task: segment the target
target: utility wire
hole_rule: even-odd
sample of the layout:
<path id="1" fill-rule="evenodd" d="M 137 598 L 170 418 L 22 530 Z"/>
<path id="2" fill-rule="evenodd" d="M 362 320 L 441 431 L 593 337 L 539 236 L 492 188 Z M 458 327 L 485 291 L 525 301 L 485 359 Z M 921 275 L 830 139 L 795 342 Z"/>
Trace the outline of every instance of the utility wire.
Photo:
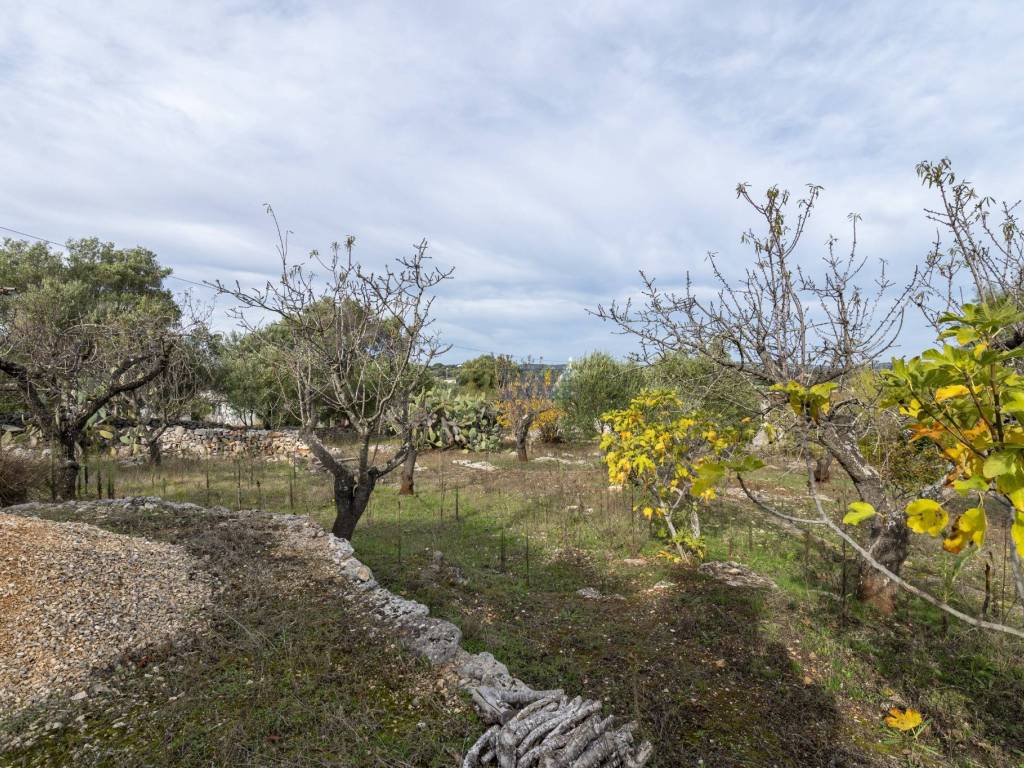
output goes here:
<path id="1" fill-rule="evenodd" d="M 4 226 L 0 226 L 1 230 L 34 240 L 52 245 L 65 251 L 68 251 L 66 245 L 47 238 L 35 235 Z M 213 286 L 179 277 L 172 274 L 167 276 L 168 278 L 207 289 L 216 290 Z M 483 354 L 495 354 L 487 350 L 465 346 L 452 344 L 450 348 L 466 351 L 477 352 Z M 561 361 L 547 361 L 554 365 L 567 364 Z"/>
<path id="2" fill-rule="evenodd" d="M 57 242 L 50 239 L 34 235 L 4 226 L 0 226 L 0 230 L 13 233 L 17 235 L 41 242 L 49 244 L 61 249 L 67 251 L 66 245 Z M 190 280 L 171 274 L 166 277 L 203 288 L 216 290 L 213 286 L 203 283 Z"/>

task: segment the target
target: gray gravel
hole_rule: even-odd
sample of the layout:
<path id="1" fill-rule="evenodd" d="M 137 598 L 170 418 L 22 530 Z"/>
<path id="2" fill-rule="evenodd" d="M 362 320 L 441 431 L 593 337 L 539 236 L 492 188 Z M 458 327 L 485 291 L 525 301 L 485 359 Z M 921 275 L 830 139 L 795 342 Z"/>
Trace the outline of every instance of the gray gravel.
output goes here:
<path id="1" fill-rule="evenodd" d="M 197 622 L 200 610 L 210 598 L 212 583 L 197 561 L 177 546 L 111 533 L 83 523 L 58 523 L 30 517 L 0 514 L 0 718 L 54 694 L 84 697 L 86 681 L 91 671 L 114 664 L 124 653 L 166 641 Z"/>

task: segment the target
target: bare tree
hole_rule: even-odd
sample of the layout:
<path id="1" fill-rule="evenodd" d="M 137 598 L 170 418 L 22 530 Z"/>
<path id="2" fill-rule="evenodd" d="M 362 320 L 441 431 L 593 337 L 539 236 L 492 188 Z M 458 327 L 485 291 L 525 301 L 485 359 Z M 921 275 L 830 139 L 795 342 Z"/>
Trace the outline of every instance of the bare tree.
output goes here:
<path id="1" fill-rule="evenodd" d="M 290 261 L 287 234 L 282 233 L 272 209 L 266 207 L 277 228 L 281 272 L 277 281 L 252 290 L 215 283 L 218 290 L 235 298 L 241 306 L 235 313 L 246 331 L 257 331 L 263 315 L 276 319 L 282 333 L 268 335 L 269 342 L 276 345 L 297 393 L 291 406 L 301 426 L 301 434 L 314 455 L 333 477 L 336 518 L 331 529 L 335 535 L 350 540 L 379 480 L 403 464 L 413 444 L 413 419 L 408 406 L 421 379 L 421 371 L 446 349 L 432 331 L 432 290 L 453 273 L 430 266 L 425 239 L 414 247 L 412 255 L 396 259 L 396 265 L 375 274 L 352 259 L 354 237 L 333 245 L 326 257 L 315 250 L 302 263 Z M 342 415 L 357 435 L 355 457 L 338 458 L 320 439 L 315 430 L 326 413 Z M 377 438 L 388 433 L 397 434 L 400 442 L 396 450 L 383 456 Z"/>
<path id="2" fill-rule="evenodd" d="M 938 225 L 936 237 L 926 262 L 927 279 L 916 299 L 916 303 L 931 323 L 938 328 L 938 318 L 945 312 L 958 310 L 965 302 L 978 301 L 992 303 L 997 299 L 1009 299 L 1019 308 L 1024 308 L 1024 236 L 1018 216 L 1021 201 L 996 203 L 993 198 L 980 195 L 972 183 L 956 175 L 948 158 L 933 162 L 920 162 L 916 169 L 921 182 L 938 193 L 940 204 L 938 208 L 925 210 L 926 216 Z M 1011 349 L 1024 345 L 1024 327 L 1016 327 L 1007 335 L 1006 343 Z M 943 241 L 943 231 L 948 239 Z"/>
<path id="3" fill-rule="evenodd" d="M 848 474 L 862 499 L 878 509 L 867 551 L 891 572 L 898 574 L 907 553 L 908 536 L 902 509 L 877 471 L 864 456 L 857 442 L 866 427 L 865 415 L 873 404 L 859 400 L 844 386 L 850 376 L 877 361 L 892 346 L 900 330 L 906 301 L 918 283 L 917 275 L 903 290 L 896 290 L 883 269 L 867 289 L 861 285 L 865 259 L 857 255 L 857 215 L 850 215 L 851 233 L 849 249 L 841 252 L 838 238 L 827 238 L 820 273 L 813 275 L 798 263 L 794 255 L 822 189 L 811 184 L 792 217 L 789 193 L 772 186 L 762 201 L 752 198 L 748 185 L 740 184 L 736 195 L 751 207 L 763 225 L 763 232 L 746 231 L 741 240 L 753 249 L 753 262 L 738 279 L 729 278 L 717 253 L 707 255 L 719 288 L 711 298 L 703 298 L 688 273 L 683 291 L 662 290 L 653 279 L 642 272 L 643 300 L 639 307 L 630 302 L 597 308 L 595 314 L 639 339 L 643 355 L 651 360 L 672 352 L 701 355 L 722 368 L 742 373 L 757 389 L 767 412 L 789 406 L 784 389 L 791 381 L 805 388 L 834 382 L 843 396 L 827 413 L 798 415 L 796 427 L 823 449 Z M 896 586 L 884 573 L 868 566 L 861 570 L 860 595 L 883 610 L 890 610 Z"/>
<path id="4" fill-rule="evenodd" d="M 527 445 L 530 429 L 539 420 L 554 412 L 555 405 L 552 399 L 553 387 L 551 370 L 536 370 L 529 360 L 524 365 L 503 370 L 498 389 L 498 401 L 501 419 L 512 434 L 516 445 L 518 460 L 524 462 L 528 461 Z"/>

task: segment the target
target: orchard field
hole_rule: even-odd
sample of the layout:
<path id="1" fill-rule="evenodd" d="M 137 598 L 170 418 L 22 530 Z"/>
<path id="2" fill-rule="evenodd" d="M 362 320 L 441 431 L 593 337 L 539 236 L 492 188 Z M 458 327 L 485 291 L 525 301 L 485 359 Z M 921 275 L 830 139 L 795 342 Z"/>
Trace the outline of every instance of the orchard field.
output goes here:
<path id="1" fill-rule="evenodd" d="M 771 589 L 730 586 L 659 556 L 664 544 L 652 535 L 649 521 L 631 510 L 629 491 L 611 490 L 597 444 L 542 446 L 527 465 L 505 452 L 469 455 L 437 451 L 421 455 L 415 496 L 398 496 L 395 483 L 379 489 L 356 540 L 364 560 L 392 589 L 421 601 L 462 628 L 467 648 L 494 652 L 517 675 L 539 686 L 591 691 L 610 702 L 613 712 L 637 720 L 657 749 L 653 765 L 687 765 L 702 757 L 706 765 L 839 765 L 1016 766 L 1024 756 L 1024 726 L 1018 717 L 1024 678 L 1017 642 L 945 621 L 941 613 L 907 600 L 893 616 L 882 618 L 856 601 L 856 558 L 839 545 L 787 528 L 754 508 L 734 484 L 702 515 L 708 561 L 734 561 L 775 582 Z M 111 474 L 116 495 L 154 495 L 204 505 L 259 507 L 276 512 L 311 515 L 329 528 L 334 510 L 329 477 L 284 463 L 166 460 L 162 467 L 126 467 L 98 461 L 91 470 Z M 751 486 L 772 499 L 805 505 L 806 480 L 801 462 L 780 455 L 751 476 Z M 909 577 L 941 591 L 949 574 L 922 541 L 906 563 Z M 984 589 L 984 564 L 977 557 L 958 578 L 951 600 L 971 604 Z M 891 707 L 916 707 L 926 720 L 912 732 L 893 730 L 883 720 Z M 822 490 L 841 509 L 853 495 L 852 487 L 837 477 Z M 1021 606 L 1005 588 L 995 597 L 1010 622 L 1021 626 Z M 235 712 L 242 733 L 260 729 L 251 714 Z M 224 733 L 207 733 L 210 755 L 226 748 Z M 493 473 L 453 463 L 469 459 L 492 463 Z M 191 706 L 198 710 L 210 705 L 200 682 Z M 357 661 L 376 668 L 384 662 L 364 649 Z M 581 597 L 580 589 L 596 589 L 600 597 Z M 392 754 L 410 754 L 400 742 Z"/>

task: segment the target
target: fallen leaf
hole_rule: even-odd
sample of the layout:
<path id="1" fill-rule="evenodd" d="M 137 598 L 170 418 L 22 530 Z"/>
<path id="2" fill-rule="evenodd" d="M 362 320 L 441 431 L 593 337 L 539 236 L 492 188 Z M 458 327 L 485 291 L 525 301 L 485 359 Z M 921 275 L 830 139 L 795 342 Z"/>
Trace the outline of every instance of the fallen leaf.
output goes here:
<path id="1" fill-rule="evenodd" d="M 903 710 L 896 708 L 889 709 L 889 714 L 885 719 L 885 724 L 891 728 L 902 731 L 909 731 L 919 726 L 922 722 L 922 717 L 920 712 L 911 708 Z"/>

